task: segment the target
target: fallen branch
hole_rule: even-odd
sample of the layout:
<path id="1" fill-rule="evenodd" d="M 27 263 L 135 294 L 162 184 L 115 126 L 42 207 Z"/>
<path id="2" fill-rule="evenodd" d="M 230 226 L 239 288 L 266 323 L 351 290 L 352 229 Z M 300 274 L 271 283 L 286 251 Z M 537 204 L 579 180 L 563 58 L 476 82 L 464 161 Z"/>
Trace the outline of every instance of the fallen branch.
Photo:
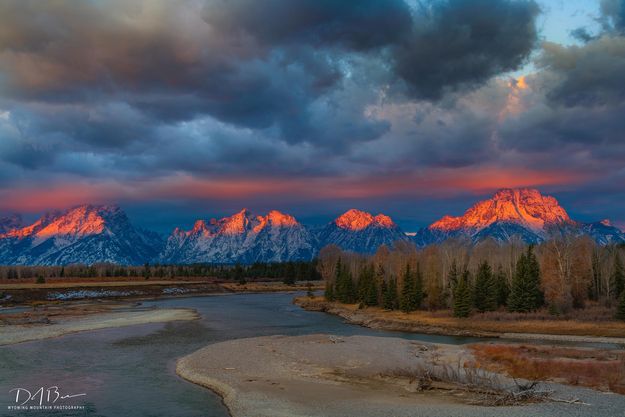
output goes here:
<path id="1" fill-rule="evenodd" d="M 577 398 L 571 399 L 571 400 L 555 398 L 551 398 L 552 401 L 557 402 L 565 403 L 570 404 L 588 405 L 592 405 L 588 403 L 586 403 Z"/>

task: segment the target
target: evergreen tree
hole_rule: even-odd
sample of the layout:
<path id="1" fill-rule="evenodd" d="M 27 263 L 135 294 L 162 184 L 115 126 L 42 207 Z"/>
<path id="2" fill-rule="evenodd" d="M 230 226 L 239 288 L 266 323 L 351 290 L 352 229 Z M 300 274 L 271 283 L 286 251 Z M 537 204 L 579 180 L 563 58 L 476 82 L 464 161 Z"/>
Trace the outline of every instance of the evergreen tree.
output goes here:
<path id="1" fill-rule="evenodd" d="M 453 313 L 455 317 L 465 318 L 469 316 L 471 312 L 471 307 L 472 305 L 471 300 L 472 296 L 471 292 L 469 271 L 465 270 L 457 282 L 454 293 Z"/>
<path id="2" fill-rule="evenodd" d="M 415 287 L 413 292 L 414 298 L 414 303 L 417 309 L 421 307 L 422 302 L 425 297 L 424 291 L 423 276 L 421 272 L 420 265 L 418 262 L 415 277 Z"/>
<path id="3" fill-rule="evenodd" d="M 454 259 L 451 264 L 450 269 L 448 273 L 448 281 L 450 288 L 454 291 L 460 277 L 460 275 L 457 266 L 456 260 Z"/>
<path id="4" fill-rule="evenodd" d="M 391 278 L 388 283 L 389 284 L 384 283 L 383 286 L 384 293 L 383 296 L 383 307 L 388 310 L 393 310 L 397 308 L 397 283 L 395 278 Z"/>
<path id="5" fill-rule="evenodd" d="M 369 306 L 373 306 L 378 305 L 378 289 L 377 280 L 374 274 L 373 265 L 370 265 L 367 267 L 368 283 L 364 293 L 364 297 L 363 301 L 365 305 Z"/>
<path id="6" fill-rule="evenodd" d="M 365 306 L 372 306 L 377 305 L 377 288 L 376 277 L 374 276 L 373 267 L 372 265 L 366 265 L 359 271 L 358 288 L 358 301 L 362 302 Z"/>
<path id="7" fill-rule="evenodd" d="M 351 274 L 347 267 L 343 265 L 340 258 L 337 263 L 336 271 L 335 290 L 335 295 L 337 300 L 343 303 L 354 303 L 356 300 L 356 292 L 352 278 Z"/>
<path id="8" fill-rule="evenodd" d="M 622 294 L 625 287 L 625 273 L 622 261 L 619 254 L 617 249 L 614 256 L 614 264 L 612 273 L 610 281 L 614 292 L 614 297 L 618 300 L 621 294 Z"/>
<path id="9" fill-rule="evenodd" d="M 625 321 L 625 292 L 624 290 L 621 294 L 617 307 L 616 317 L 617 319 Z"/>
<path id="10" fill-rule="evenodd" d="M 382 265 L 378 265 L 374 279 L 377 292 L 377 300 L 376 305 L 383 305 L 384 299 L 384 286 L 386 285 L 385 280 L 385 271 Z"/>
<path id="11" fill-rule="evenodd" d="M 487 261 L 483 261 L 479 266 L 475 281 L 474 294 L 474 305 L 479 312 L 492 311 L 496 310 L 497 306 L 497 287 L 496 287 L 491 268 Z"/>
<path id="12" fill-rule="evenodd" d="M 522 254 L 517 263 L 508 303 L 509 310 L 516 312 L 527 312 L 534 311 L 543 305 L 543 295 L 540 289 L 540 270 L 538 262 L 533 252 L 533 247 L 530 245 L 526 253 Z"/>
<path id="13" fill-rule="evenodd" d="M 392 305 L 389 295 L 388 286 L 385 280 L 382 280 L 380 287 L 382 302 L 382 308 L 390 310 Z"/>
<path id="14" fill-rule="evenodd" d="M 415 288 L 415 279 L 409 264 L 407 264 L 405 270 L 403 278 L 401 294 L 399 302 L 399 306 L 401 311 L 406 312 L 414 311 L 416 308 L 414 301 L 415 296 L 414 292 Z"/>
<path id="15" fill-rule="evenodd" d="M 500 265 L 495 276 L 495 282 L 497 290 L 497 306 L 502 306 L 506 305 L 509 296 L 510 290 L 507 277 L 503 269 Z"/>

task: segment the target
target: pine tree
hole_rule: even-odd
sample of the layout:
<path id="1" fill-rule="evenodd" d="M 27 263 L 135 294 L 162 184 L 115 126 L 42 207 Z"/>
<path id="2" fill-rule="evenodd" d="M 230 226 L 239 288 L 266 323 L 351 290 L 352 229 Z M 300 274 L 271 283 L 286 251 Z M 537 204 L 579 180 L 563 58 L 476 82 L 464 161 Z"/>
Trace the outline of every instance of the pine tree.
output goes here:
<path id="1" fill-rule="evenodd" d="M 625 292 L 624 290 L 621 294 L 617 307 L 616 318 L 620 320 L 625 321 Z"/>
<path id="2" fill-rule="evenodd" d="M 409 264 L 407 264 L 405 270 L 403 278 L 401 295 L 399 301 L 400 311 L 407 312 L 414 311 L 416 308 L 414 304 L 415 279 Z"/>
<path id="3" fill-rule="evenodd" d="M 622 261 L 619 254 L 617 250 L 614 256 L 614 265 L 610 281 L 614 292 L 614 297 L 618 300 L 621 294 L 622 294 L 625 287 L 625 273 Z"/>
<path id="4" fill-rule="evenodd" d="M 374 279 L 377 292 L 377 298 L 376 305 L 383 305 L 384 299 L 384 290 L 383 286 L 386 286 L 385 279 L 385 271 L 382 265 L 378 265 Z"/>
<path id="5" fill-rule="evenodd" d="M 448 283 L 453 293 L 457 284 L 460 276 L 459 273 L 457 266 L 456 260 L 454 259 L 450 267 L 447 278 L 448 278 Z"/>
<path id="6" fill-rule="evenodd" d="M 365 306 L 373 306 L 377 305 L 377 288 L 376 277 L 374 276 L 373 267 L 372 265 L 366 265 L 360 270 L 358 282 L 358 301 L 362 302 Z"/>
<path id="7" fill-rule="evenodd" d="M 343 303 L 352 303 L 356 301 L 356 292 L 352 278 L 351 274 L 347 267 L 342 264 L 339 257 L 336 268 L 335 295 L 337 300 Z"/>
<path id="8" fill-rule="evenodd" d="M 470 279 L 469 272 L 465 270 L 464 272 L 457 282 L 454 292 L 453 314 L 456 317 L 464 318 L 469 316 L 471 312 L 471 300 L 472 296 L 471 292 L 470 283 L 469 284 Z"/>
<path id="9" fill-rule="evenodd" d="M 497 288 L 495 285 L 491 268 L 487 261 L 483 261 L 479 266 L 475 281 L 474 294 L 474 305 L 479 312 L 492 311 L 496 310 L 497 306 Z"/>
<path id="10" fill-rule="evenodd" d="M 420 308 L 422 303 L 425 296 L 423 286 L 424 288 L 423 280 L 423 276 L 421 272 L 420 265 L 421 264 L 417 263 L 417 268 L 415 276 L 415 287 L 413 292 L 414 298 L 414 303 L 416 309 Z"/>
<path id="11" fill-rule="evenodd" d="M 388 310 L 393 310 L 397 308 L 397 283 L 395 278 L 391 278 L 388 283 L 389 284 L 384 283 L 383 287 L 384 291 L 383 298 L 383 307 Z"/>
<path id="12" fill-rule="evenodd" d="M 510 294 L 508 302 L 509 310 L 516 312 L 528 312 L 533 311 L 541 307 L 544 301 L 540 286 L 540 270 L 538 262 L 533 252 L 532 246 L 530 246 L 526 253 L 522 254 L 517 263 Z"/>
<path id="13" fill-rule="evenodd" d="M 497 290 L 497 306 L 502 306 L 506 305 L 510 292 L 510 290 L 507 277 L 503 269 L 500 265 L 495 276 L 495 282 Z"/>

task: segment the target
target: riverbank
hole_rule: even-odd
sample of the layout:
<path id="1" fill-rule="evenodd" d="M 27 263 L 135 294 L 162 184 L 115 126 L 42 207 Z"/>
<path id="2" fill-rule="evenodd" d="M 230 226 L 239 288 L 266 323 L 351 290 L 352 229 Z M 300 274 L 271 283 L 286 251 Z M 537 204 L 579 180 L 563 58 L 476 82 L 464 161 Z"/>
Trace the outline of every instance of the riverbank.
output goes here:
<path id="1" fill-rule="evenodd" d="M 246 293 L 304 291 L 309 289 L 307 282 L 298 282 L 292 285 L 288 285 L 281 282 L 267 281 L 250 282 L 243 284 L 210 280 L 127 280 L 95 281 L 90 279 L 80 281 L 52 282 L 38 284 L 30 282 L 10 283 L 0 284 L 0 306 L 30 305 L 45 304 L 77 300 L 112 300 L 139 299 L 182 296 L 193 296 L 226 293 Z M 319 290 L 323 285 L 319 282 L 312 282 L 312 290 Z"/>
<path id="2" fill-rule="evenodd" d="M 625 323 L 613 321 L 605 322 L 561 320 L 524 320 L 504 321 L 474 317 L 466 319 L 460 319 L 449 316 L 434 315 L 426 310 L 407 313 L 396 311 L 389 311 L 374 307 L 360 309 L 357 304 L 343 304 L 335 302 L 328 302 L 322 297 L 296 297 L 293 302 L 308 311 L 320 311 L 339 316 L 351 323 L 377 329 L 431 334 L 528 340 L 561 341 L 587 343 L 625 344 Z"/>
<path id="3" fill-rule="evenodd" d="M 121 327 L 141 324 L 191 320 L 199 318 L 198 314 L 192 309 L 175 308 L 167 309 L 145 309 L 132 305 L 116 303 L 106 304 L 79 304 L 68 306 L 53 306 L 30 311 L 3 315 L 0 322 L 0 345 L 6 345 L 61 336 L 72 333 L 99 329 Z"/>
<path id="4" fill-rule="evenodd" d="M 233 417 L 322 416 L 326 417 L 356 415 L 365 417 L 386 416 L 504 416 L 510 417 L 533 415 L 567 416 L 616 416 L 625 406 L 625 396 L 608 396 L 590 390 L 546 384 L 524 400 L 517 384 L 504 376 L 463 366 L 474 359 L 469 349 L 458 346 L 427 344 L 390 337 L 309 335 L 305 336 L 274 336 L 232 340 L 211 345 L 178 360 L 176 370 L 181 377 L 217 392 L 223 399 Z M 503 407 L 483 406 L 497 404 L 499 398 Z M 578 399 L 571 403 L 553 402 Z M 549 392 L 549 399 L 542 395 Z"/>

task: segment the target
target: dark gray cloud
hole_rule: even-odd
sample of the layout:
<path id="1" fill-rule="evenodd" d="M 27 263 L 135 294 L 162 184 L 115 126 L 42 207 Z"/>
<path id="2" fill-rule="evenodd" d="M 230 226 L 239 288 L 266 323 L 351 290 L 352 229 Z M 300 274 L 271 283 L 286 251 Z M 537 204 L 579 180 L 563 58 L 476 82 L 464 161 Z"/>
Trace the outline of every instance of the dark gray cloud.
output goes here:
<path id="1" fill-rule="evenodd" d="M 528 57 L 535 45 L 537 34 L 535 19 L 539 12 L 538 6 L 533 1 L 450 0 L 427 3 L 418 8 L 415 14 L 415 23 L 412 34 L 397 47 L 394 54 L 397 74 L 405 80 L 415 96 L 430 99 L 440 98 L 446 91 L 476 86 L 483 83 L 494 75 L 519 68 Z"/>
<path id="2" fill-rule="evenodd" d="M 108 101 L 121 102 L 153 119 L 150 123 L 173 123 L 207 115 L 227 123 L 254 129 L 276 128 L 282 139 L 292 143 L 318 141 L 324 146 L 376 139 L 386 130 L 382 124 L 373 124 L 362 117 L 339 123 L 343 128 L 336 132 L 334 142 L 324 139 L 324 131 L 311 123 L 312 107 L 334 90 L 342 88 L 345 76 L 365 78 L 368 88 L 380 88 L 374 82 L 375 74 L 354 74 L 363 70 L 353 65 L 348 75 L 345 68 L 358 54 L 366 54 L 393 83 L 393 73 L 399 74 L 417 95 L 435 99 L 445 91 L 479 84 L 497 73 L 517 67 L 529 53 L 536 37 L 533 21 L 537 11 L 535 4 L 527 1 L 493 0 L 473 4 L 467 1 L 433 1 L 413 10 L 402 0 L 332 1 L 328 0 L 295 2 L 283 0 L 260 2 L 248 0 L 193 2 L 63 2 L 14 1 L 0 4 L 0 68 L 5 76 L 0 80 L 6 98 L 88 106 Z M 113 134 L 116 128 L 112 122 L 110 130 L 103 126 L 93 126 L 111 141 L 125 144 L 126 140 Z M 82 141 L 104 141 L 82 127 L 73 133 Z M 118 129 L 122 136 L 137 137 L 140 132 L 127 134 Z M 390 58 L 391 66 L 383 64 Z"/>
<path id="3" fill-rule="evenodd" d="M 614 30 L 618 32 L 625 33 L 625 0 L 601 0 L 601 9 L 604 26 L 608 31 Z"/>
<path id="4" fill-rule="evenodd" d="M 575 169 L 597 176 L 600 169 L 622 170 L 625 99 L 625 51 L 622 1 L 603 1 L 603 33 L 578 32 L 579 46 L 543 45 L 526 90 L 509 72 L 523 67 L 537 47 L 536 3 L 524 0 L 363 0 L 359 1 L 301 0 L 185 0 L 180 2 L 104 0 L 94 2 L 10 0 L 0 3 L 0 183 L 5 190 L 15 184 L 46 184 L 59 178 L 68 183 L 77 178 L 128 182 L 183 176 L 203 179 L 272 177 L 293 179 L 359 177 L 364 178 L 425 178 L 437 170 L 491 169 L 490 173 L 518 167 L 530 169 Z M 412 199 L 397 204 L 414 207 Z M 377 203 L 388 204 L 384 194 Z"/>
<path id="5" fill-rule="evenodd" d="M 552 75 L 552 83 L 547 94 L 550 100 L 568 106 L 582 105 L 587 106 L 602 105 L 620 103 L 625 99 L 625 84 L 623 74 L 625 74 L 625 37 L 621 36 L 604 35 L 581 46 L 566 47 L 551 43 L 545 44 L 539 64 Z"/>
<path id="6" fill-rule="evenodd" d="M 412 23 L 410 9 L 403 0 L 361 0 L 357 2 L 328 0 L 303 0 L 295 2 L 290 0 L 268 0 L 264 1 L 242 0 L 219 0 L 207 3 L 204 14 L 205 20 L 213 27 L 223 33 L 242 38 L 250 36 L 266 47 L 272 47 L 278 44 L 299 46 L 305 44 L 320 48 L 328 46 L 338 46 L 353 50 L 366 50 L 393 44 L 401 40 L 411 29 Z"/>

